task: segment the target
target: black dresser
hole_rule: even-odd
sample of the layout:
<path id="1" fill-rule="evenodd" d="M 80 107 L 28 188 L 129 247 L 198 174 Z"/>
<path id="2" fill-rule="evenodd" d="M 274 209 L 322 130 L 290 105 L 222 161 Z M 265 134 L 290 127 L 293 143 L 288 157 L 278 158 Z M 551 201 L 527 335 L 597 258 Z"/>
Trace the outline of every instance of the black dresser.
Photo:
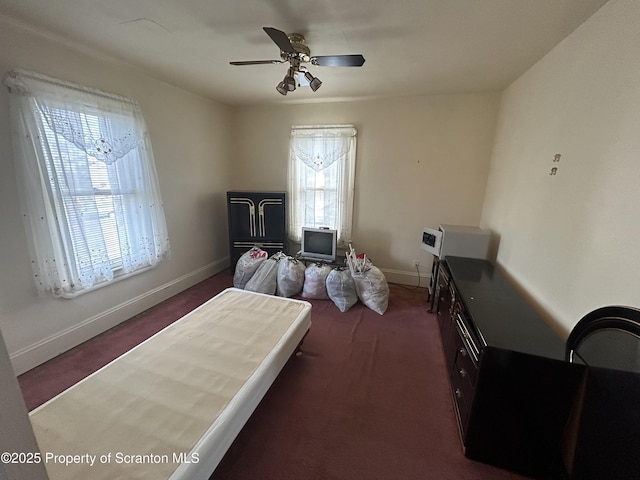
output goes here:
<path id="1" fill-rule="evenodd" d="M 435 308 L 440 328 L 455 408 L 465 455 L 470 458 L 538 478 L 555 478 L 562 473 L 562 439 L 583 371 L 582 367 L 565 361 L 565 343 L 514 288 L 500 271 L 490 261 L 458 257 L 446 257 L 440 265 Z"/>
<path id="2" fill-rule="evenodd" d="M 236 263 L 242 254 L 256 245 L 271 255 L 278 252 L 287 250 L 286 205 L 286 192 L 262 192 L 228 191 L 227 198 L 230 262 L 231 269 L 235 270 Z"/>

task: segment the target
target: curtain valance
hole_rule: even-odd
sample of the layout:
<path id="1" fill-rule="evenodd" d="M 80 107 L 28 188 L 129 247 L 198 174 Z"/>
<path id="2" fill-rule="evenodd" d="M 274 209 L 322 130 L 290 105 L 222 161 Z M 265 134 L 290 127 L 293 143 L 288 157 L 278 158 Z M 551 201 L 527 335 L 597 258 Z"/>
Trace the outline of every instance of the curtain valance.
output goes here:
<path id="1" fill-rule="evenodd" d="M 330 166 L 338 160 L 348 154 L 353 144 L 352 139 L 356 138 L 357 130 L 352 126 L 347 125 L 345 126 L 318 126 L 292 127 L 291 134 L 291 141 L 292 155 L 314 170 L 319 171 L 323 170 Z"/>
<path id="2" fill-rule="evenodd" d="M 116 122 L 107 127 L 100 121 L 101 111 L 125 118 L 142 118 L 142 112 L 137 102 L 128 98 L 54 79 L 36 73 L 17 70 L 9 73 L 5 79 L 5 84 L 13 94 L 32 98 L 40 112 L 44 120 L 55 133 L 60 135 L 88 155 L 109 165 L 123 157 L 142 142 L 144 133 L 135 129 L 135 122 Z"/>

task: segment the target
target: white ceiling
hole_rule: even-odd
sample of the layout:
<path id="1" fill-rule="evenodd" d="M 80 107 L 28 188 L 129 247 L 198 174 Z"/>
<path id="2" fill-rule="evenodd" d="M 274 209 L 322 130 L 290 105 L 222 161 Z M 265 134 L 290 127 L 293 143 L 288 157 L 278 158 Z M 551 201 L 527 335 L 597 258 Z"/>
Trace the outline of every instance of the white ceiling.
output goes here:
<path id="1" fill-rule="evenodd" d="M 14 22 L 45 33 L 50 37 L 67 40 L 137 65 L 152 76 L 228 104 L 249 104 L 273 102 L 320 101 L 391 96 L 502 90 L 534 64 L 603 5 L 608 0 L 0 0 L 0 15 Z M 284 97 L 274 89 L 286 72 L 286 65 L 230 66 L 229 60 L 279 59 L 279 49 L 263 31 L 262 26 L 271 26 L 289 33 L 295 32 L 304 34 L 313 55 L 363 54 L 366 60 L 364 67 L 309 67 L 324 83 L 317 93 L 302 87 Z"/>

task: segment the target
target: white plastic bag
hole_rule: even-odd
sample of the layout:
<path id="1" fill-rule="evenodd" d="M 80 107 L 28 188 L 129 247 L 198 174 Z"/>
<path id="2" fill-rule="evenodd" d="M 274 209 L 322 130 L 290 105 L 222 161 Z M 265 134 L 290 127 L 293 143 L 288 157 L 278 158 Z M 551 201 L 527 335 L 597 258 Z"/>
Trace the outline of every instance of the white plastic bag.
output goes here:
<path id="1" fill-rule="evenodd" d="M 261 263 L 256 272 L 246 284 L 245 286 L 245 290 L 264 294 L 274 295 L 276 291 L 278 262 L 279 258 L 275 255 Z"/>
<path id="2" fill-rule="evenodd" d="M 295 295 L 300 294 L 303 288 L 305 279 L 305 267 L 304 263 L 289 256 L 286 256 L 280 260 L 278 266 L 276 295 L 284 297 L 291 297 Z"/>
<path id="3" fill-rule="evenodd" d="M 355 304 L 358 300 L 358 298 L 354 281 L 350 271 L 344 267 L 340 267 L 332 270 L 327 277 L 326 282 L 327 292 L 330 299 L 331 299 L 341 312 L 345 312 Z"/>
<path id="4" fill-rule="evenodd" d="M 369 269 L 361 273 L 358 273 L 353 276 L 358 296 L 364 305 L 382 316 L 388 307 L 389 295 L 389 286 L 383 273 L 376 267 L 372 265 Z"/>
<path id="5" fill-rule="evenodd" d="M 302 292 L 302 297 L 312 299 L 329 299 L 326 286 L 326 279 L 331 271 L 331 267 L 329 265 L 325 265 L 313 263 L 306 268 L 305 273 L 305 279 Z"/>
<path id="6" fill-rule="evenodd" d="M 252 247 L 249 251 L 243 253 L 237 263 L 234 274 L 233 281 L 234 287 L 244 289 L 246 284 L 252 277 L 255 273 L 260 265 L 269 257 L 267 252 L 257 247 Z"/>

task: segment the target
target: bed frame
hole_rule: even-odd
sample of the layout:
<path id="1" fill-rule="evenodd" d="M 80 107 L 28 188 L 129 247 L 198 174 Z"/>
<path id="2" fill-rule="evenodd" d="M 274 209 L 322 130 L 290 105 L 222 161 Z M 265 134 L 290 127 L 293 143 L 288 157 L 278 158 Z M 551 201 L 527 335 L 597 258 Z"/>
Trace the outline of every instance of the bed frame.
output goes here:
<path id="1" fill-rule="evenodd" d="M 31 420 L 49 478 L 55 479 L 200 479 L 209 477 L 286 362 L 298 349 L 310 326 L 311 305 L 307 302 L 229 288 L 155 335 L 30 413 Z"/>

